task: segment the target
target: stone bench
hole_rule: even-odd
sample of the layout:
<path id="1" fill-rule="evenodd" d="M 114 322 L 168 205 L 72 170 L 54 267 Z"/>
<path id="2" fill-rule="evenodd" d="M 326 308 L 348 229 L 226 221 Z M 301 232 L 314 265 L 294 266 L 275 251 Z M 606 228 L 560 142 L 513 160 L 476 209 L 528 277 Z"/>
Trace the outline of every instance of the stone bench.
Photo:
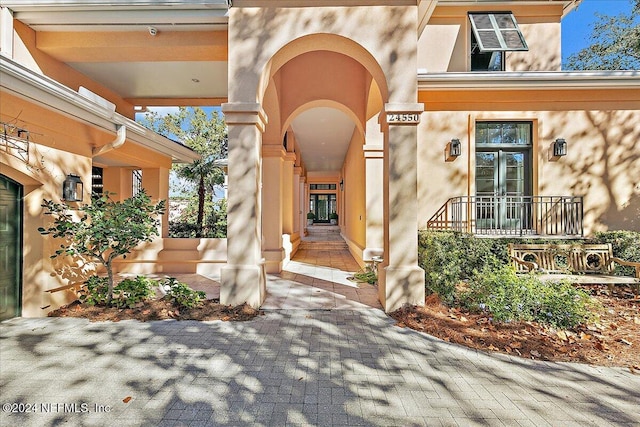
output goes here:
<path id="1" fill-rule="evenodd" d="M 640 292 L 640 262 L 627 261 L 614 257 L 611 244 L 509 244 L 508 248 L 510 257 L 517 272 L 539 272 L 541 280 L 553 280 L 559 278 L 567 278 L 575 283 L 592 284 L 607 284 L 611 293 L 613 286 L 623 284 L 633 286 L 636 297 Z M 635 277 L 621 276 L 614 275 L 615 264 L 635 268 Z"/>

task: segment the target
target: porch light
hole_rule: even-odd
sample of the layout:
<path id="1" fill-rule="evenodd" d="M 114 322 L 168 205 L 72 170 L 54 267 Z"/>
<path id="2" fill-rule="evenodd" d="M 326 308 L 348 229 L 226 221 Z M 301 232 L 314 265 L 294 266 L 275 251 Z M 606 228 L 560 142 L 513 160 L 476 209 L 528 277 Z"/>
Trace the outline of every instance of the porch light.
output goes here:
<path id="1" fill-rule="evenodd" d="M 68 201 L 75 202 L 79 202 L 83 200 L 83 183 L 79 176 L 74 174 L 68 174 L 66 178 L 63 182 L 63 186 L 62 190 L 63 196 L 63 200 Z"/>
<path id="2" fill-rule="evenodd" d="M 553 153 L 554 157 L 558 157 L 565 156 L 567 153 L 567 143 L 565 139 L 561 138 L 557 138 L 554 142 L 553 147 Z"/>
<path id="3" fill-rule="evenodd" d="M 342 190 L 343 192 L 344 186 L 344 182 L 342 179 L 339 184 L 341 192 Z"/>
<path id="4" fill-rule="evenodd" d="M 459 139 L 453 139 L 450 141 L 449 148 L 449 157 L 457 157 L 461 155 L 461 143 Z"/>

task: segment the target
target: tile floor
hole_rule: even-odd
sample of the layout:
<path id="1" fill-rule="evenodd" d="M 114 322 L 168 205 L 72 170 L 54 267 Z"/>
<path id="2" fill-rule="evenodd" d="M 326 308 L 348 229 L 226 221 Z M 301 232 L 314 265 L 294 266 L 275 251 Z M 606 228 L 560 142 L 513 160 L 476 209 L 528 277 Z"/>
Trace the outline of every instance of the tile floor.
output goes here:
<path id="1" fill-rule="evenodd" d="M 261 308 L 266 310 L 283 309 L 330 310 L 337 309 L 382 308 L 378 300 L 377 287 L 373 285 L 358 283 L 348 279 L 355 272 L 361 269 L 347 250 L 313 250 L 303 249 L 298 251 L 295 257 L 284 268 L 281 274 L 268 275 L 267 291 L 268 295 Z"/>

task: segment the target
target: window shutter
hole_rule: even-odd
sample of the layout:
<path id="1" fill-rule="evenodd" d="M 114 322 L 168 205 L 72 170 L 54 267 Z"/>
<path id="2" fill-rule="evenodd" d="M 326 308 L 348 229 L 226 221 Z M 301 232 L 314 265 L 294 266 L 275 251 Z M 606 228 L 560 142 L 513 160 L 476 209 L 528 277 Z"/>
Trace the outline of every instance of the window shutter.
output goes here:
<path id="1" fill-rule="evenodd" d="M 528 47 L 524 38 L 512 13 L 508 12 L 501 12 L 497 13 L 469 13 L 469 18 L 480 52 L 511 51 L 527 51 Z"/>

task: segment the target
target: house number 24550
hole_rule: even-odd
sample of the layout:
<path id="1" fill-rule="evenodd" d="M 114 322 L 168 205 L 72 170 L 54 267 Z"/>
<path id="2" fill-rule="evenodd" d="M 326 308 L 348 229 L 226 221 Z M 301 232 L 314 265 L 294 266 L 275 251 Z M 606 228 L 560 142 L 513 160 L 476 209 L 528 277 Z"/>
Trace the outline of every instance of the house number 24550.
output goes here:
<path id="1" fill-rule="evenodd" d="M 420 120 L 420 115 L 416 113 L 402 113 L 398 114 L 387 114 L 387 123 L 391 123 L 417 124 Z"/>

